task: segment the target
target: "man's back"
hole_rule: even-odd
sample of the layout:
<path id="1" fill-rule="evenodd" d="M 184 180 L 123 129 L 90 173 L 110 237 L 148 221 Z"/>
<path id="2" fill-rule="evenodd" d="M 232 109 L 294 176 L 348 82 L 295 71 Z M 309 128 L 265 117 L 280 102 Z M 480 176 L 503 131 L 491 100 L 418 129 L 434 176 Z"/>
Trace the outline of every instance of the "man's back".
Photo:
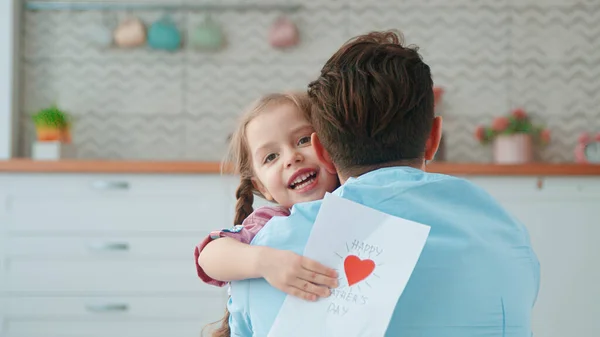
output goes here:
<path id="1" fill-rule="evenodd" d="M 483 191 L 464 180 L 447 176 L 427 173 L 408 167 L 396 167 L 377 170 L 351 180 L 333 193 L 389 214 L 431 226 L 430 234 L 422 254 L 393 314 L 386 336 L 456 337 L 483 336 L 531 336 L 531 310 L 536 299 L 539 283 L 539 264 L 531 248 L 527 231 Z M 232 283 L 232 297 L 229 306 L 232 316 L 232 335 L 247 336 L 266 336 L 285 298 L 285 294 L 270 286 L 262 279 Z M 251 244 L 291 250 L 302 255 L 321 202 L 299 204 L 288 218 L 273 218 Z M 344 224 L 339 224 L 341 232 Z"/>

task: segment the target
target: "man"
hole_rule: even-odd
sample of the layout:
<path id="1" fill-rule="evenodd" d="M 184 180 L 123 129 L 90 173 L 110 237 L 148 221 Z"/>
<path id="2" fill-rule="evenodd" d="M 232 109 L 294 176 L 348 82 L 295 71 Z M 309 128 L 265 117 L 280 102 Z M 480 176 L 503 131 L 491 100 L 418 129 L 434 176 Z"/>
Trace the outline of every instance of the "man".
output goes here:
<path id="1" fill-rule="evenodd" d="M 465 180 L 444 175 L 426 173 L 426 161 L 432 159 L 438 147 L 441 136 L 441 119 L 433 114 L 433 85 L 429 67 L 422 60 L 416 49 L 403 46 L 400 36 L 392 32 L 374 32 L 349 41 L 326 62 L 319 78 L 309 85 L 309 94 L 314 105 L 310 118 L 316 131 L 312 138 L 312 144 L 319 158 L 331 172 L 337 172 L 342 185 L 334 194 L 389 214 L 431 226 L 430 234 L 413 274 L 399 300 L 385 336 L 452 337 L 491 336 L 531 336 L 531 311 L 536 299 L 539 285 L 539 263 L 531 247 L 527 231 L 484 191 Z M 272 287 L 263 278 L 233 282 L 229 306 L 232 336 L 267 336 L 285 297 L 284 293 Z M 253 240 L 251 244 L 291 250 L 302 255 L 321 202 L 295 204 L 290 217 L 273 217 Z M 339 224 L 339 231 L 345 230 L 343 224 Z"/>

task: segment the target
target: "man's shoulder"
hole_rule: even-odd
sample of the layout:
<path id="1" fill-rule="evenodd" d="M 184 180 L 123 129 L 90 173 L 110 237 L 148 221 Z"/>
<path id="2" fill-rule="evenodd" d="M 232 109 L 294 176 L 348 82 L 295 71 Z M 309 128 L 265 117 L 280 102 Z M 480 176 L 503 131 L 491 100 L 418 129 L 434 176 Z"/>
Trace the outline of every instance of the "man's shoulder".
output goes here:
<path id="1" fill-rule="evenodd" d="M 433 193 L 446 192 L 444 194 L 460 195 L 460 193 L 465 193 L 468 195 L 480 196 L 489 194 L 485 190 L 470 180 L 465 178 L 439 173 L 423 172 L 423 179 L 420 181 L 423 185 L 416 185 L 411 187 L 423 188 L 425 192 L 429 192 L 436 191 Z M 410 189 L 414 191 L 414 188 Z"/>

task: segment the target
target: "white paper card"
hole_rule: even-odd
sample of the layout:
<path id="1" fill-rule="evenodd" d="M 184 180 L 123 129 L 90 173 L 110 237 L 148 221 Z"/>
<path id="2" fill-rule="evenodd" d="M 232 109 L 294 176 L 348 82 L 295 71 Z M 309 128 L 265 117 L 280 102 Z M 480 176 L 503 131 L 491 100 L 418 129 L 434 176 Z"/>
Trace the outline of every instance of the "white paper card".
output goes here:
<path id="1" fill-rule="evenodd" d="M 338 289 L 334 289 L 330 297 L 313 302 L 305 301 L 292 296 L 287 296 L 270 332 L 268 337 L 375 337 L 384 335 L 398 300 L 406 285 L 418 260 L 429 234 L 430 227 L 425 225 L 392 216 L 328 193 L 324 199 L 307 244 L 304 255 L 337 270 L 340 280 Z"/>

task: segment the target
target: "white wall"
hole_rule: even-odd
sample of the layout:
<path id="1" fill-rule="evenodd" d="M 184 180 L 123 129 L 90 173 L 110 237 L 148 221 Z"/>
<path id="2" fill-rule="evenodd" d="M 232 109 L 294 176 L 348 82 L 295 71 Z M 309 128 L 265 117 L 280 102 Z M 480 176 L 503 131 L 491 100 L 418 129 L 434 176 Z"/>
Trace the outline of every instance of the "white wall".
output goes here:
<path id="1" fill-rule="evenodd" d="M 18 97 L 16 88 L 18 68 L 17 46 L 20 9 L 18 0 L 4 0 L 0 2 L 0 159 L 6 159 L 12 157 L 16 150 L 16 140 L 17 120 L 16 116 Z"/>

